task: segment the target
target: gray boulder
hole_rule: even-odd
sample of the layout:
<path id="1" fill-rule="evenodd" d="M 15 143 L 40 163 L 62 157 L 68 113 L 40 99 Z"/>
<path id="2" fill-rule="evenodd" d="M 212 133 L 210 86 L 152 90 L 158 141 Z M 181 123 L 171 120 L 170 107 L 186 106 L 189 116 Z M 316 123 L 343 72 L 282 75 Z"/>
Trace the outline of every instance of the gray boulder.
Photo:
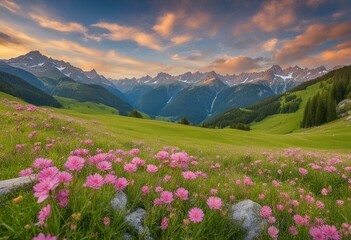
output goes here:
<path id="1" fill-rule="evenodd" d="M 268 224 L 267 220 L 262 218 L 260 215 L 260 211 L 262 207 L 257 203 L 250 200 L 244 200 L 232 206 L 230 216 L 231 219 L 237 223 L 244 229 L 247 231 L 246 235 L 244 239 L 247 240 L 251 240 L 255 239 L 260 236 L 260 235 L 267 225 Z"/>
<path id="2" fill-rule="evenodd" d="M 339 103 L 338 104 L 336 108 L 338 116 L 341 117 L 348 116 L 346 115 L 351 115 L 351 99 L 345 99 L 343 100 Z"/>
<path id="3" fill-rule="evenodd" d="M 117 191 L 114 198 L 112 199 L 111 204 L 111 205 L 114 210 L 119 210 L 124 211 L 126 210 L 127 200 L 127 195 L 122 191 Z"/>
<path id="4" fill-rule="evenodd" d="M 148 228 L 146 227 L 144 227 L 144 219 L 146 215 L 146 211 L 145 210 L 141 208 L 137 208 L 134 212 L 131 213 L 126 216 L 126 222 L 132 227 L 136 229 L 139 235 L 143 236 L 145 240 L 152 240 L 154 239 L 150 236 L 150 232 Z"/>

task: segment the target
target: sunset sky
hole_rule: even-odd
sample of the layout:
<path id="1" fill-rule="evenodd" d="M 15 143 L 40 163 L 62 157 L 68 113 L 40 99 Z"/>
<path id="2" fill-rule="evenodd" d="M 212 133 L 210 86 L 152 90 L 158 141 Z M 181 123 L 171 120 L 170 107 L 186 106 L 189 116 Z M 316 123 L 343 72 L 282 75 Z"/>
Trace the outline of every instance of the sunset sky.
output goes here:
<path id="1" fill-rule="evenodd" d="M 274 0 L 260 1 L 256 0 L 190 1 L 173 1 L 169 0 L 141 1 L 132 0 L 124 1 L 61 0 L 57 1 L 31 0 L 0 0 L 0 59 L 6 59 L 27 53 L 32 50 L 38 50 L 51 57 L 67 61 L 85 70 L 96 69 L 99 73 L 111 78 L 140 77 L 148 74 L 152 76 L 162 71 L 172 74 L 178 74 L 190 71 L 205 71 L 214 70 L 222 74 L 230 74 L 264 69 L 274 64 L 285 66 L 299 65 L 303 67 L 315 67 L 323 64 L 328 68 L 341 64 L 351 64 L 351 0 Z"/>

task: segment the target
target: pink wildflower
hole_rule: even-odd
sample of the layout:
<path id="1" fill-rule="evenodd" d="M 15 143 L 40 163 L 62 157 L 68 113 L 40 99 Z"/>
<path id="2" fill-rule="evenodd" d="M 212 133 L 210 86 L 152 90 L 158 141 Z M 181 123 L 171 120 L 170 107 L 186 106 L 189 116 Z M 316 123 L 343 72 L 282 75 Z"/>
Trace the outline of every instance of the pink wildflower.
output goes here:
<path id="1" fill-rule="evenodd" d="M 114 185 L 117 179 L 117 177 L 113 174 L 107 174 L 104 179 L 104 180 L 106 184 L 110 184 Z"/>
<path id="2" fill-rule="evenodd" d="M 52 236 L 49 234 L 46 235 L 42 233 L 38 233 L 40 234 L 38 236 L 33 238 L 32 240 L 57 240 L 57 237 L 56 236 Z"/>
<path id="3" fill-rule="evenodd" d="M 299 173 L 302 175 L 307 175 L 308 174 L 308 170 L 307 170 L 303 168 L 299 168 Z"/>
<path id="4" fill-rule="evenodd" d="M 58 180 L 62 183 L 67 183 L 72 181 L 73 177 L 70 173 L 63 171 L 61 173 L 60 171 L 57 175 Z"/>
<path id="5" fill-rule="evenodd" d="M 117 190 L 124 190 L 129 184 L 128 180 L 125 178 L 118 178 L 115 183 L 115 186 Z"/>
<path id="6" fill-rule="evenodd" d="M 167 204 L 171 204 L 172 203 L 174 199 L 173 197 L 173 193 L 169 191 L 165 191 L 161 192 L 160 198 L 161 198 L 163 202 Z"/>
<path id="7" fill-rule="evenodd" d="M 124 166 L 124 170 L 127 172 L 131 173 L 132 172 L 136 172 L 137 170 L 137 165 L 133 163 L 126 163 Z"/>
<path id="8" fill-rule="evenodd" d="M 209 197 L 206 203 L 207 203 L 208 207 L 213 210 L 219 210 L 222 206 L 223 202 L 222 202 L 221 198 L 217 197 Z"/>
<path id="9" fill-rule="evenodd" d="M 147 171 L 148 173 L 153 174 L 157 172 L 158 171 L 158 167 L 154 165 L 150 164 L 148 165 L 147 166 Z"/>
<path id="10" fill-rule="evenodd" d="M 65 168 L 71 171 L 79 171 L 84 167 L 85 159 L 81 157 L 75 156 L 70 156 L 64 165 Z"/>
<path id="11" fill-rule="evenodd" d="M 38 224 L 39 226 L 43 226 L 44 225 L 46 220 L 50 217 L 51 213 L 51 206 L 52 205 L 48 204 L 40 210 L 38 214 Z"/>
<path id="12" fill-rule="evenodd" d="M 30 168 L 26 168 L 28 169 L 24 169 L 20 171 L 19 175 L 20 177 L 27 176 L 31 175 L 33 172 L 34 171 Z"/>
<path id="13" fill-rule="evenodd" d="M 272 214 L 272 209 L 268 206 L 263 206 L 260 211 L 260 213 L 261 217 L 265 218 L 269 218 Z"/>
<path id="14" fill-rule="evenodd" d="M 165 231 L 167 228 L 169 223 L 169 219 L 166 217 L 165 217 L 162 219 L 161 226 L 162 231 Z"/>
<path id="15" fill-rule="evenodd" d="M 278 235 L 279 231 L 275 226 L 270 226 L 268 229 L 268 233 L 270 237 L 274 239 L 278 239 Z"/>
<path id="16" fill-rule="evenodd" d="M 103 171 L 107 171 L 112 169 L 112 163 L 107 161 L 100 161 L 102 162 L 98 162 L 96 165 L 99 170 Z"/>
<path id="17" fill-rule="evenodd" d="M 38 158 L 33 162 L 33 166 L 34 168 L 43 169 L 49 167 L 53 166 L 52 165 L 52 160 L 43 158 Z"/>
<path id="18" fill-rule="evenodd" d="M 182 172 L 182 176 L 186 179 L 192 180 L 197 178 L 197 176 L 194 172 L 190 171 L 185 171 L 187 172 Z"/>
<path id="19" fill-rule="evenodd" d="M 199 223 L 203 221 L 204 217 L 204 213 L 203 213 L 202 209 L 198 208 L 194 208 L 190 210 L 189 209 L 188 216 L 191 222 L 195 223 Z"/>
<path id="20" fill-rule="evenodd" d="M 86 180 L 85 184 L 82 186 L 86 187 L 89 187 L 93 189 L 99 189 L 104 185 L 104 181 L 103 177 L 99 174 L 95 173 L 97 174 L 91 175 L 89 175 Z"/>
<path id="21" fill-rule="evenodd" d="M 143 195 L 148 195 L 150 191 L 150 190 L 149 186 L 145 185 L 146 186 L 143 186 L 141 190 Z"/>
<path id="22" fill-rule="evenodd" d="M 59 171 L 57 167 L 49 167 L 44 169 L 43 169 L 38 173 L 38 177 L 37 177 L 39 181 L 41 181 L 45 179 L 50 179 L 54 177 L 58 174 Z"/>
<path id="23" fill-rule="evenodd" d="M 188 190 L 187 190 L 184 188 L 179 188 L 175 191 L 175 195 L 180 199 L 183 200 L 188 200 L 188 194 L 189 194 Z"/>

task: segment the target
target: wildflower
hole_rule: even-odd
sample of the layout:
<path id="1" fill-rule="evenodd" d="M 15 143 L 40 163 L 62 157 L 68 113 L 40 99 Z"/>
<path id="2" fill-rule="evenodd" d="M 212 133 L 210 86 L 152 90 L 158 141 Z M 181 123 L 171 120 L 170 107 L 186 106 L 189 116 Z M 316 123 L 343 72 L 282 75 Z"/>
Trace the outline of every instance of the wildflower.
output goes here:
<path id="1" fill-rule="evenodd" d="M 60 182 L 65 183 L 71 182 L 73 178 L 73 177 L 70 173 L 63 171 L 61 173 L 60 171 L 57 175 L 57 178 Z"/>
<path id="2" fill-rule="evenodd" d="M 299 168 L 299 173 L 302 175 L 307 175 L 308 174 L 308 170 L 307 170 L 303 168 Z"/>
<path id="3" fill-rule="evenodd" d="M 278 239 L 278 235 L 279 231 L 276 227 L 272 226 L 271 225 L 268 229 L 268 233 L 270 237 L 274 239 Z"/>
<path id="4" fill-rule="evenodd" d="M 321 190 L 321 194 L 325 196 L 328 194 L 328 190 L 325 188 L 324 188 Z"/>
<path id="5" fill-rule="evenodd" d="M 38 233 L 40 234 L 32 239 L 33 240 L 57 240 L 57 237 L 56 236 L 52 236 L 49 234 L 46 235 L 42 233 Z"/>
<path id="6" fill-rule="evenodd" d="M 154 200 L 154 204 L 157 205 L 162 205 L 163 202 L 161 198 L 157 198 L 155 199 Z"/>
<path id="7" fill-rule="evenodd" d="M 140 150 L 135 148 L 136 149 L 131 149 L 129 152 L 130 155 L 138 155 L 140 152 Z"/>
<path id="8" fill-rule="evenodd" d="M 149 194 L 150 190 L 149 186 L 145 185 L 146 186 L 143 186 L 141 190 L 143 195 L 145 195 Z"/>
<path id="9" fill-rule="evenodd" d="M 96 165 L 99 170 L 104 171 L 111 170 L 112 168 L 112 163 L 107 161 L 100 161 L 102 162 L 98 162 Z"/>
<path id="10" fill-rule="evenodd" d="M 156 159 L 163 160 L 168 158 L 169 157 L 169 153 L 165 151 L 160 151 L 153 157 Z"/>
<path id="11" fill-rule="evenodd" d="M 59 203 L 60 207 L 65 208 L 68 204 L 69 200 L 68 199 L 69 194 L 69 190 L 60 190 L 55 196 L 55 200 Z"/>
<path id="12" fill-rule="evenodd" d="M 343 206 L 344 205 L 344 201 L 342 200 L 336 200 L 336 204 L 340 206 Z"/>
<path id="13" fill-rule="evenodd" d="M 148 173 L 153 174 L 157 172 L 158 171 L 158 167 L 154 165 L 150 164 L 148 165 L 147 166 L 147 171 Z"/>
<path id="14" fill-rule="evenodd" d="M 48 204 L 40 210 L 38 216 L 38 224 L 39 226 L 43 226 L 44 225 L 46 220 L 50 217 L 51 213 L 51 206 L 52 205 Z"/>
<path id="15" fill-rule="evenodd" d="M 174 199 L 173 197 L 173 193 L 169 191 L 163 191 L 160 196 L 160 197 L 164 203 L 169 204 L 171 204 L 172 203 Z"/>
<path id="16" fill-rule="evenodd" d="M 207 203 L 208 207 L 213 210 L 219 210 L 222 206 L 223 202 L 222 202 L 221 198 L 217 197 L 209 197 L 206 203 Z"/>
<path id="17" fill-rule="evenodd" d="M 115 183 L 115 186 L 117 190 L 124 190 L 129 184 L 128 180 L 125 178 L 118 178 Z"/>
<path id="18" fill-rule="evenodd" d="M 76 220 L 74 221 L 79 221 L 81 218 L 81 213 L 77 212 L 78 213 L 74 213 L 71 215 L 72 219 Z"/>
<path id="19" fill-rule="evenodd" d="M 244 178 L 244 184 L 250 186 L 248 185 L 252 185 L 252 182 L 250 178 L 246 176 Z"/>
<path id="20" fill-rule="evenodd" d="M 126 163 L 124 166 L 124 170 L 127 172 L 131 173 L 132 172 L 136 172 L 137 170 L 137 165 L 133 163 Z"/>
<path id="21" fill-rule="evenodd" d="M 50 179 L 56 176 L 57 175 L 59 171 L 57 167 L 47 167 L 49 168 L 42 169 L 38 174 L 38 180 L 41 181 L 45 179 Z"/>
<path id="22" fill-rule="evenodd" d="M 107 174 L 104 179 L 104 181 L 105 183 L 114 185 L 117 179 L 117 177 L 113 174 Z"/>
<path id="23" fill-rule="evenodd" d="M 190 210 L 189 209 L 188 216 L 191 222 L 195 223 L 199 223 L 203 221 L 204 217 L 204 213 L 203 213 L 202 209 L 198 208 L 194 208 Z"/>
<path id="24" fill-rule="evenodd" d="M 89 175 L 86 180 L 86 181 L 83 186 L 85 187 L 89 187 L 95 189 L 99 189 L 104 185 L 104 181 L 103 177 L 99 174 L 95 173 L 97 174 L 91 175 Z"/>
<path id="25" fill-rule="evenodd" d="M 196 174 L 194 172 L 190 171 L 185 171 L 187 172 L 182 172 L 182 176 L 186 179 L 192 180 L 197 178 Z"/>
<path id="26" fill-rule="evenodd" d="M 169 223 L 169 219 L 166 217 L 165 217 L 162 219 L 161 226 L 162 231 L 165 231 L 167 228 Z"/>
<path id="27" fill-rule="evenodd" d="M 49 192 L 55 189 L 59 184 L 59 180 L 56 178 L 52 179 L 46 179 L 40 182 L 33 187 L 34 192 L 34 196 L 38 198 L 38 201 L 36 202 L 40 203 L 46 200 L 49 196 Z"/>
<path id="28" fill-rule="evenodd" d="M 104 217 L 103 219 L 103 223 L 105 226 L 109 226 L 110 224 L 110 218 L 108 217 Z"/>
<path id="29" fill-rule="evenodd" d="M 187 190 L 184 188 L 179 188 L 175 191 L 175 195 L 180 199 L 183 200 L 188 200 L 188 194 L 189 194 L 188 190 Z"/>
<path id="30" fill-rule="evenodd" d="M 159 193 L 163 191 L 163 188 L 161 186 L 157 186 L 155 189 L 155 192 Z"/>
<path id="31" fill-rule="evenodd" d="M 28 169 L 24 169 L 20 171 L 19 175 L 20 177 L 27 176 L 31 175 L 33 172 L 34 171 L 30 168 L 26 168 Z"/>
<path id="32" fill-rule="evenodd" d="M 218 192 L 218 190 L 216 189 L 211 189 L 210 192 L 212 195 L 216 195 Z"/>
<path id="33" fill-rule="evenodd" d="M 85 159 L 81 157 L 77 156 L 70 156 L 64 165 L 65 168 L 71 171 L 79 171 L 84 167 Z"/>
<path id="34" fill-rule="evenodd" d="M 272 214 L 272 209 L 268 206 L 263 206 L 260 211 L 260 213 L 261 217 L 265 218 L 269 218 Z"/>
<path id="35" fill-rule="evenodd" d="M 164 182 L 168 182 L 171 178 L 171 176 L 167 175 L 166 175 L 163 180 Z"/>
<path id="36" fill-rule="evenodd" d="M 289 229 L 290 234 L 295 236 L 296 235 L 298 234 L 297 230 L 295 226 L 290 226 Z"/>
<path id="37" fill-rule="evenodd" d="M 52 165 L 52 160 L 43 158 L 38 158 L 33 162 L 33 166 L 34 168 L 43 169 L 49 167 L 53 166 Z"/>

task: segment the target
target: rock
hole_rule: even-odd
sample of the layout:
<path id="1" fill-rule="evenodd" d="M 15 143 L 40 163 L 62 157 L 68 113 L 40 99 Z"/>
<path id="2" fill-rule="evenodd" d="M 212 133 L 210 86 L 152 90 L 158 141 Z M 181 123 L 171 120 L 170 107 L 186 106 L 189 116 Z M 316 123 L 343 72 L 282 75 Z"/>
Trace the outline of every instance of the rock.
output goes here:
<path id="1" fill-rule="evenodd" d="M 241 227 L 247 231 L 245 238 L 245 240 L 250 240 L 255 239 L 260 236 L 261 233 L 267 225 L 268 224 L 267 220 L 262 218 L 260 215 L 260 211 L 262 207 L 257 203 L 250 200 L 244 200 L 232 206 L 230 216 L 232 220 L 238 223 Z"/>
<path id="2" fill-rule="evenodd" d="M 29 184 L 33 183 L 33 179 L 34 181 L 36 177 L 36 175 L 31 175 L 29 176 L 28 176 L 16 178 L 0 181 L 0 196 L 13 190 L 19 187 Z"/>
<path id="3" fill-rule="evenodd" d="M 126 233 L 123 235 L 123 239 L 126 240 L 132 240 L 133 238 L 130 234 Z"/>
<path id="4" fill-rule="evenodd" d="M 150 232 L 148 228 L 146 226 L 144 229 L 144 220 L 146 213 L 145 209 L 139 208 L 133 212 L 131 213 L 126 216 L 126 221 L 127 223 L 138 231 L 138 234 L 144 236 L 144 239 L 148 240 L 152 240 L 153 238 L 150 236 Z"/>
<path id="5" fill-rule="evenodd" d="M 343 100 L 339 103 L 338 104 L 336 108 L 338 116 L 341 117 L 342 117 L 346 116 L 350 114 L 351 106 L 351 99 L 345 99 Z"/>
<path id="6" fill-rule="evenodd" d="M 114 198 L 113 200 L 112 198 L 111 205 L 114 210 L 119 210 L 124 211 L 126 210 L 127 200 L 127 195 L 122 191 L 117 191 Z"/>
<path id="7" fill-rule="evenodd" d="M 351 121 L 351 116 L 350 116 L 346 118 L 346 121 Z"/>

